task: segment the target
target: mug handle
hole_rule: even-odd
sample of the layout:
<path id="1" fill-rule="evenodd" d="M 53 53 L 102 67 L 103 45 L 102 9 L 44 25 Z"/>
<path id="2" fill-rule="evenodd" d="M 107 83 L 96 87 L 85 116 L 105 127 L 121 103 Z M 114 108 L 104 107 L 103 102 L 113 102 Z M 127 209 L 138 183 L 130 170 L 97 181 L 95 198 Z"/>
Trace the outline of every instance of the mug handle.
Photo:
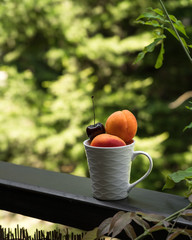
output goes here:
<path id="1" fill-rule="evenodd" d="M 146 173 L 140 178 L 134 182 L 130 184 L 129 183 L 128 190 L 127 189 L 128 193 L 132 188 L 147 177 L 150 173 L 153 167 L 153 163 L 152 159 L 148 153 L 141 151 L 134 151 L 132 156 L 131 161 L 133 161 L 136 157 L 137 156 L 141 154 L 144 155 L 148 158 L 149 162 L 149 167 Z"/>

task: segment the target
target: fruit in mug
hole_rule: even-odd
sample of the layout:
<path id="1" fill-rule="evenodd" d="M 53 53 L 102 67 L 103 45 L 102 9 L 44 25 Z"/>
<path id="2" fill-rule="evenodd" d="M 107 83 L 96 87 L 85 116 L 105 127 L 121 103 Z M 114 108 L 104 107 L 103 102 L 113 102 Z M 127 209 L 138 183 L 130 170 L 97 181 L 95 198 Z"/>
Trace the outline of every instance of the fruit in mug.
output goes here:
<path id="1" fill-rule="evenodd" d="M 116 136 L 105 133 L 103 134 L 97 135 L 92 141 L 90 145 L 92 146 L 99 147 L 114 147 L 125 146 L 126 144 L 122 139 Z"/>
<path id="2" fill-rule="evenodd" d="M 100 134 L 105 133 L 105 129 L 103 125 L 104 124 L 98 123 L 97 123 L 93 125 L 89 125 L 86 129 L 87 136 L 91 139 L 89 140 L 93 140 L 96 136 Z"/>
<path id="3" fill-rule="evenodd" d="M 128 144 L 132 140 L 135 135 L 137 131 L 137 121 L 134 115 L 128 110 L 123 110 L 121 111 L 117 111 L 111 114 L 108 118 L 106 122 L 105 127 L 106 133 L 111 134 L 117 136 L 122 139 Z"/>
<path id="4" fill-rule="evenodd" d="M 94 96 L 92 96 L 93 109 L 94 119 L 94 125 L 89 125 L 86 129 L 87 136 L 89 137 L 91 141 L 95 138 L 94 137 L 100 134 L 105 133 L 105 128 L 103 124 L 101 123 L 95 123 L 95 111 L 94 100 Z"/>

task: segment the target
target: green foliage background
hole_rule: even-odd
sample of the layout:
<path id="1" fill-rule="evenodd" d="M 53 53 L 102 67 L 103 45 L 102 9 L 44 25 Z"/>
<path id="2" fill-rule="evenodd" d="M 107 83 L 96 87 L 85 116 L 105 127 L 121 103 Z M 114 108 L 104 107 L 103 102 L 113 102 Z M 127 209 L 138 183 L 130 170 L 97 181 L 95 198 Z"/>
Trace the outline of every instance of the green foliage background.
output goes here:
<path id="1" fill-rule="evenodd" d="M 138 130 L 136 139 L 136 149 L 147 151 L 152 156 L 154 163 L 154 168 L 150 176 L 138 186 L 150 189 L 161 190 L 165 182 L 165 177 L 171 172 L 189 167 L 191 163 L 192 140 L 191 135 L 191 130 L 183 131 L 184 127 L 191 121 L 191 113 L 185 108 L 186 102 L 175 109 L 170 109 L 169 104 L 186 91 L 190 91 L 192 75 L 191 66 L 178 42 L 169 35 L 165 42 L 165 56 L 163 68 L 157 70 L 153 68 L 159 49 L 152 54 L 147 54 L 142 64 L 132 65 L 138 53 L 151 42 L 153 36 L 150 28 L 135 24 L 135 19 L 148 7 L 160 7 L 158 1 L 152 1 L 110 0 L 106 1 L 84 0 L 80 1 L 66 0 L 62 1 L 52 0 L 37 1 L 33 0 L 14 1 L 10 0 L 2 0 L 0 4 L 0 146 L 0 160 L 79 175 L 88 176 L 87 164 L 82 143 L 86 136 L 85 130 L 87 125 L 93 124 L 93 118 L 91 96 L 95 95 L 96 113 L 96 120 L 104 123 L 109 115 L 117 110 L 128 109 L 134 113 L 138 121 Z M 187 28 L 187 33 L 191 39 L 192 33 L 191 21 L 192 0 L 164 1 L 169 12 L 184 22 Z M 142 158 L 133 163 L 132 180 L 136 180 L 147 168 L 147 161 Z M 178 186 L 178 190 L 181 194 L 182 186 Z M 141 160 L 145 166 L 141 168 Z"/>

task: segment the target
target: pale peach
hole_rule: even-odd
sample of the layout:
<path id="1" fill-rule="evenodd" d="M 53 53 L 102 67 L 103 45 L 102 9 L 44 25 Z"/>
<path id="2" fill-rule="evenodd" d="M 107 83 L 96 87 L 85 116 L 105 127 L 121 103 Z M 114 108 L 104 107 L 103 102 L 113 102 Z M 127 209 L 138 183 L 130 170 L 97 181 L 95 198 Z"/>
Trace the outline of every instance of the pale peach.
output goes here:
<path id="1" fill-rule="evenodd" d="M 119 137 L 124 140 L 127 145 L 131 140 L 132 140 L 135 135 L 137 131 L 137 121 L 133 113 L 128 110 L 123 110 L 121 111 L 117 111 L 111 114 L 108 118 L 105 125 L 106 133 L 114 135 Z"/>
<path id="2" fill-rule="evenodd" d="M 90 145 L 92 146 L 99 147 L 112 147 L 125 146 L 126 144 L 122 139 L 116 136 L 104 133 L 105 134 L 100 134 L 95 137 L 92 141 Z"/>

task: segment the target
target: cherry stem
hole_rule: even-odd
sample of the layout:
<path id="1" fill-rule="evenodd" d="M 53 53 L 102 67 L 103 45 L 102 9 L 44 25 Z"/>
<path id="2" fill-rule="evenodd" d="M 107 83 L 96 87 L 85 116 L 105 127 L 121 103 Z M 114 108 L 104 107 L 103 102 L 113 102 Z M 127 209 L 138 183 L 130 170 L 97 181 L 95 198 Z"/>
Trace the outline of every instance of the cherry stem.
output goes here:
<path id="1" fill-rule="evenodd" d="M 95 109 L 94 100 L 94 96 L 92 96 L 93 109 L 94 119 L 94 126 L 95 124 Z"/>

